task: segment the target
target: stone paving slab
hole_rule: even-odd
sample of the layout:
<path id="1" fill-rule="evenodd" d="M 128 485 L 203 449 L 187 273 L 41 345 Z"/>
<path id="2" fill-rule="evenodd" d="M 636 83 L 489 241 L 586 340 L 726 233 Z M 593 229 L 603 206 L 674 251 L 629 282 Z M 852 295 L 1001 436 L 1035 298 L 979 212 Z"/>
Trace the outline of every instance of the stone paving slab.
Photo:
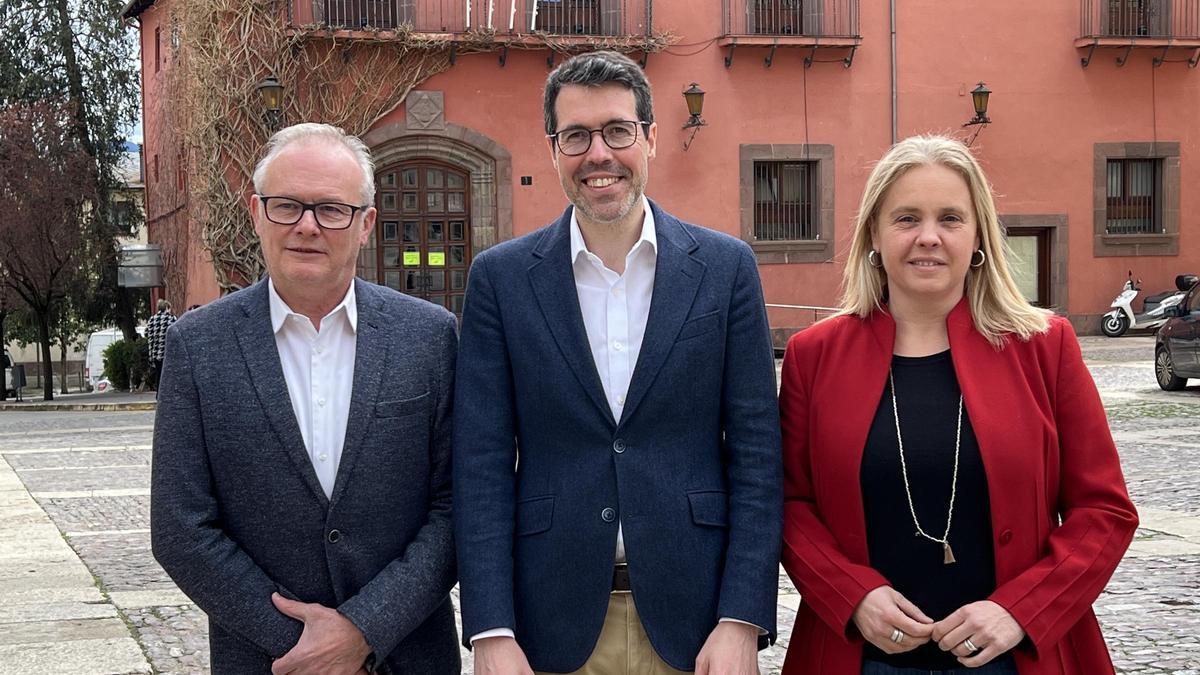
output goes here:
<path id="1" fill-rule="evenodd" d="M 63 467 L 93 467 L 138 465 L 149 466 L 150 462 L 149 446 L 132 449 L 122 446 L 116 446 L 106 449 L 94 448 L 90 451 L 47 449 L 43 452 L 4 452 L 13 470 L 23 473 L 32 469 L 59 469 Z"/>
<path id="2" fill-rule="evenodd" d="M 36 621 L 25 623 L 12 623 L 0 625 L 0 645 L 9 645 L 81 640 L 88 639 L 115 639 L 129 637 L 129 630 L 124 622 L 116 618 L 103 618 L 99 619 L 84 619 L 57 621 Z"/>
<path id="3" fill-rule="evenodd" d="M 7 675 L 62 673 L 134 673 L 151 672 L 150 665 L 117 612 L 97 588 L 92 574 L 76 555 L 47 515 L 35 513 L 36 502 L 21 486 L 21 481 L 4 458 L 0 458 L 0 540 L 6 544 L 0 550 L 0 671 Z"/>
<path id="4" fill-rule="evenodd" d="M 172 584 L 169 588 L 165 588 L 158 590 L 134 591 L 113 591 L 109 593 L 109 598 L 112 603 L 121 610 L 166 607 L 190 606 L 192 601 Z"/>
<path id="5" fill-rule="evenodd" d="M 142 489 L 149 484 L 150 468 L 148 464 L 140 464 L 135 467 L 107 468 L 85 468 L 32 471 L 22 472 L 22 478 L 26 488 L 34 494 L 51 490 L 58 491 L 86 491 L 93 492 L 99 490 L 108 491 L 126 489 Z"/>
<path id="6" fill-rule="evenodd" d="M 4 664 L 5 675 L 100 675 L 136 673 L 152 673 L 151 668 L 137 643 L 132 637 L 46 642 L 0 646 L 0 664 Z"/>

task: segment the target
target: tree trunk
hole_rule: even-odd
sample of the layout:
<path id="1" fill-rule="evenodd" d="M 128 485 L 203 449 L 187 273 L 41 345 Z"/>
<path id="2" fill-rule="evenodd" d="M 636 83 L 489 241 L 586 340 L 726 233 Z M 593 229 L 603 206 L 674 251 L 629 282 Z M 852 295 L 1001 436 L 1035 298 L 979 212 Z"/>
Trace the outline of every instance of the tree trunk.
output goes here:
<path id="1" fill-rule="evenodd" d="M 53 381 L 53 365 L 50 347 L 49 309 L 41 311 L 35 311 L 38 324 L 43 378 L 43 401 L 50 401 L 54 400 Z"/>
<path id="2" fill-rule="evenodd" d="M 74 47 L 74 37 L 71 25 L 71 17 L 67 0 L 52 0 L 57 22 L 57 35 L 67 79 L 69 99 L 75 104 L 75 123 L 80 140 L 88 154 L 94 158 L 96 154 L 84 104 L 84 87 L 82 73 Z"/>
<path id="3" fill-rule="evenodd" d="M 116 290 L 116 318 L 117 326 L 121 331 L 125 340 L 132 342 L 139 338 L 136 330 L 137 318 L 134 314 L 134 304 L 130 295 L 130 290 L 118 286 Z"/>

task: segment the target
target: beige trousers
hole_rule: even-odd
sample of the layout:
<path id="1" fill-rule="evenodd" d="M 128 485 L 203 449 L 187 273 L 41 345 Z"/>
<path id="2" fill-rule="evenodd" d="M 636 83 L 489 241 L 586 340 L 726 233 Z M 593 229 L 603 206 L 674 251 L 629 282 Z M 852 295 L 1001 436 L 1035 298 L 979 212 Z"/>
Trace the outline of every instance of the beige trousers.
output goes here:
<path id="1" fill-rule="evenodd" d="M 678 675 L 685 672 L 672 668 L 661 659 L 652 647 L 638 616 L 631 592 L 613 592 L 611 596 L 601 634 L 592 654 L 582 668 L 568 675 Z"/>

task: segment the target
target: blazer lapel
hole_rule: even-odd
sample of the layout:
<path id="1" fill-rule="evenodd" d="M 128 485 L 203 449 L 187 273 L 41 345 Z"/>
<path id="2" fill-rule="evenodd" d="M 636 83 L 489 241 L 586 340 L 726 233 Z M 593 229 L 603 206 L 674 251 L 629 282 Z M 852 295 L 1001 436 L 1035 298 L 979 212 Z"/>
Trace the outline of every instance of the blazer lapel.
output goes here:
<path id="1" fill-rule="evenodd" d="M 622 422 L 629 419 L 647 392 L 665 361 L 690 310 L 706 269 L 705 264 L 690 255 L 699 245 L 678 220 L 667 214 L 651 202 L 654 219 L 658 249 L 651 303 L 641 348 L 630 384 L 622 414 Z"/>
<path id="2" fill-rule="evenodd" d="M 532 254 L 538 259 L 528 272 L 531 285 L 548 327 L 564 357 L 583 389 L 610 422 L 615 425 L 610 406 L 607 402 L 589 345 L 578 299 L 570 254 L 570 207 L 558 222 L 546 230 Z"/>
<path id="3" fill-rule="evenodd" d="M 865 512 L 862 499 L 861 466 L 865 445 L 890 369 L 895 339 L 895 323 L 885 309 L 878 309 L 863 321 L 864 327 L 847 331 L 847 349 L 838 353 L 846 362 L 830 380 L 831 388 L 822 392 L 819 401 L 814 397 L 813 404 L 823 408 L 822 418 L 838 420 L 837 424 L 824 428 L 821 436 L 813 439 L 812 462 L 823 466 L 822 470 L 837 493 L 844 495 L 842 512 L 830 516 L 842 523 L 843 533 L 839 538 L 850 560 L 863 564 L 868 562 L 869 554 L 866 533 Z"/>
<path id="4" fill-rule="evenodd" d="M 389 344 L 380 328 L 382 324 L 379 308 L 382 299 L 370 285 L 355 277 L 355 289 L 358 312 L 355 360 L 350 408 L 341 458 L 336 477 L 331 501 L 336 502 L 346 486 L 367 430 L 374 416 L 373 408 L 377 400 L 384 366 L 387 362 Z"/>
<path id="5" fill-rule="evenodd" d="M 244 291 L 242 308 L 248 319 L 237 326 L 236 331 L 238 342 L 261 407 L 270 425 L 306 484 L 323 505 L 328 505 L 328 500 L 321 487 L 305 447 L 292 407 L 272 329 L 270 313 L 268 283 L 265 278 Z"/>

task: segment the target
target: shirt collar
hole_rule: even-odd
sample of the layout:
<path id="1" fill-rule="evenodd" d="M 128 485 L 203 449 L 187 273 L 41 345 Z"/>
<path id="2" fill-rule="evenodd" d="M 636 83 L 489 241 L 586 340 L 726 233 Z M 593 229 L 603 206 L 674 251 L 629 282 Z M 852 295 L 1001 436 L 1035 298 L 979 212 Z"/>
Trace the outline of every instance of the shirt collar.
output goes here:
<path id="1" fill-rule="evenodd" d="M 278 294 L 272 279 L 268 278 L 269 304 L 273 332 L 278 333 L 288 317 L 295 315 L 308 319 L 293 311 Z M 352 332 L 357 332 L 357 309 L 354 279 L 352 279 L 348 289 L 341 302 L 330 311 L 322 320 L 327 317 L 332 316 L 340 310 L 344 310 L 346 318 Z"/>
<path id="2" fill-rule="evenodd" d="M 648 200 L 643 194 L 641 198 L 643 207 L 643 222 L 640 237 L 631 248 L 627 258 L 642 247 L 647 247 L 654 253 L 657 249 L 657 241 L 654 217 Z M 570 225 L 571 251 L 571 262 L 577 261 L 582 254 L 589 253 L 576 217 L 576 208 L 572 208 L 571 212 Z"/>

